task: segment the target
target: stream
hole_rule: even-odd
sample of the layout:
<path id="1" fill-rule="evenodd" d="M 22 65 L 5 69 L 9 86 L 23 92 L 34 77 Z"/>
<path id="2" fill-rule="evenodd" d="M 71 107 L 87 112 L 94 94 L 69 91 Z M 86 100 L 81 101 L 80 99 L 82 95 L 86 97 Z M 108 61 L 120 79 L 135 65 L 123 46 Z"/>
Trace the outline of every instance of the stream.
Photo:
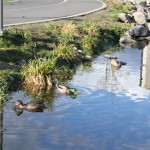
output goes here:
<path id="1" fill-rule="evenodd" d="M 58 94 L 54 88 L 53 92 L 45 95 L 44 101 L 46 101 L 47 107 L 43 112 L 30 112 L 25 110 L 22 112 L 16 113 L 13 108 L 13 104 L 11 100 L 7 102 L 0 114 L 1 124 L 0 144 L 1 150 L 19 150 L 17 149 L 26 150 L 61 150 L 150 150 L 150 50 L 150 43 L 142 49 L 127 47 L 120 51 L 114 54 L 122 61 L 126 62 L 127 64 L 118 69 L 110 65 L 110 60 L 101 55 L 94 59 L 91 64 L 87 66 L 81 65 L 78 67 L 76 72 L 70 81 L 65 84 L 76 88 L 79 94 L 75 99 L 68 96 Z M 34 98 L 24 91 L 21 90 L 10 93 L 14 100 L 19 99 L 26 103 L 34 99 Z"/>

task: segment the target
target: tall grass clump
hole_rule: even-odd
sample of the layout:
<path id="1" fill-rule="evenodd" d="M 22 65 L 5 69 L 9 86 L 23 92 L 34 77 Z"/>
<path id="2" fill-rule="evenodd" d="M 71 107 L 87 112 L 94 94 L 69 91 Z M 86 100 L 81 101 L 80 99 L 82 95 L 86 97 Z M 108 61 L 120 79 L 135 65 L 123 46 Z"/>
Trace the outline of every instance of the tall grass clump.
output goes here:
<path id="1" fill-rule="evenodd" d="M 69 45 L 61 43 L 62 44 L 60 44 L 54 48 L 53 52 L 55 57 L 56 57 L 60 60 L 61 59 L 70 61 L 69 60 L 76 58 L 76 54 L 75 50 L 74 50 L 72 45 Z"/>
<path id="2" fill-rule="evenodd" d="M 61 27 L 60 34 L 58 37 L 59 41 L 59 43 L 68 44 L 75 42 L 76 39 L 80 37 L 80 33 L 76 24 L 72 22 L 67 22 L 69 23 L 66 23 Z"/>
<path id="3" fill-rule="evenodd" d="M 21 74 L 24 79 L 24 83 L 27 84 L 31 84 L 39 86 L 52 86 L 52 75 L 55 74 L 56 69 L 55 68 L 56 59 L 52 58 L 35 58 L 34 60 L 30 60 L 28 65 L 23 65 L 22 67 Z"/>
<path id="4" fill-rule="evenodd" d="M 59 45 L 55 47 L 53 51 L 54 57 L 58 58 L 57 59 L 57 61 L 56 65 L 59 69 L 60 68 L 63 66 L 68 67 L 66 68 L 70 67 L 73 67 L 78 63 L 77 58 L 78 60 L 77 54 L 78 53 L 74 50 L 72 45 L 60 44 Z"/>
<path id="5" fill-rule="evenodd" d="M 79 41 L 83 50 L 86 54 L 91 55 L 94 53 L 95 53 L 95 52 L 99 45 L 100 31 L 99 27 L 94 23 L 89 23 L 91 22 L 84 21 L 81 25 L 80 29 L 81 33 L 81 40 Z"/>

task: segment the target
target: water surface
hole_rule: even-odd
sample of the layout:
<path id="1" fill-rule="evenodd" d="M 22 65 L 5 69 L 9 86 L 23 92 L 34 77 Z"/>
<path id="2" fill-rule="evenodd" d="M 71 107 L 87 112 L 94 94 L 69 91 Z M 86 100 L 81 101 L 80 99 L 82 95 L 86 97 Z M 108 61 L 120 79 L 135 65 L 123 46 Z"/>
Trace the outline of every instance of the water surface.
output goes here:
<path id="1" fill-rule="evenodd" d="M 75 100 L 68 96 L 61 96 L 55 90 L 51 99 L 51 94 L 45 98 L 48 108 L 43 111 L 45 112 L 32 112 L 24 111 L 18 117 L 12 108 L 12 100 L 8 101 L 1 113 L 1 118 L 2 122 L 1 127 L 1 149 L 6 150 L 18 150 L 16 149 L 26 150 L 30 149 L 35 150 L 100 150 L 150 150 L 150 94 L 148 81 L 150 80 L 150 75 L 147 73 L 149 69 L 148 60 L 150 61 L 148 57 L 147 50 L 143 55 L 143 50 L 128 48 L 126 48 L 122 51 L 114 54 L 121 60 L 127 62 L 127 65 L 123 66 L 119 69 L 113 68 L 110 64 L 110 60 L 101 55 L 94 60 L 90 66 L 79 66 L 76 73 L 71 81 L 66 84 L 76 88 L 80 94 Z M 23 91 L 18 91 L 11 94 L 16 99 L 21 99 L 25 103 L 30 101 L 34 98 L 28 95 Z"/>

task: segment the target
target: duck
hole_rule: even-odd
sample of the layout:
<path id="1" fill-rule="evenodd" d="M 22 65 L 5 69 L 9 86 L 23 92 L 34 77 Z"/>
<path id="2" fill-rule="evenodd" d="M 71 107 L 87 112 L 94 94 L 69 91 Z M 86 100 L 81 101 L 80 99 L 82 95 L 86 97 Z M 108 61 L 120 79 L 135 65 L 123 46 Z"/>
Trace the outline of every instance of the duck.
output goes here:
<path id="1" fill-rule="evenodd" d="M 78 95 L 78 93 L 76 89 L 77 88 L 74 88 L 64 85 L 59 84 L 57 79 L 56 82 L 56 86 L 59 93 L 70 95 Z"/>
<path id="2" fill-rule="evenodd" d="M 126 62 L 119 61 L 117 58 L 112 58 L 111 60 L 111 64 L 112 66 L 120 68 L 122 65 L 126 65 Z"/>
<path id="3" fill-rule="evenodd" d="M 43 101 L 32 101 L 26 104 L 22 104 L 24 103 L 20 100 L 18 100 L 15 102 L 15 106 L 19 108 L 20 109 L 25 109 L 31 111 L 41 111 L 45 108 L 46 108 Z"/>

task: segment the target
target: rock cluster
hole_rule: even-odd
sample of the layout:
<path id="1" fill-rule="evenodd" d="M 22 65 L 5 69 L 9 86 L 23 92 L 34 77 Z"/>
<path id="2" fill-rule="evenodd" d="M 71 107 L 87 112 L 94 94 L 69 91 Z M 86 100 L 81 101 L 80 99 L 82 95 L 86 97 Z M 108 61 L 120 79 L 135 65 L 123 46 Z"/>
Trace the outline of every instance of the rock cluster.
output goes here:
<path id="1" fill-rule="evenodd" d="M 144 2 L 141 2 L 139 1 L 138 4 L 136 0 L 132 2 L 132 4 L 131 11 L 127 13 L 120 13 L 118 16 L 120 21 L 122 22 L 129 23 L 133 23 L 132 27 L 127 30 L 125 36 L 120 38 L 120 43 L 134 43 L 140 40 L 146 39 L 149 40 L 150 38 L 150 33 L 148 25 L 148 23 L 150 19 L 150 0 L 148 0 Z M 128 1 L 130 0 L 126 0 L 126 2 Z M 130 1 L 131 3 L 131 0 Z"/>

